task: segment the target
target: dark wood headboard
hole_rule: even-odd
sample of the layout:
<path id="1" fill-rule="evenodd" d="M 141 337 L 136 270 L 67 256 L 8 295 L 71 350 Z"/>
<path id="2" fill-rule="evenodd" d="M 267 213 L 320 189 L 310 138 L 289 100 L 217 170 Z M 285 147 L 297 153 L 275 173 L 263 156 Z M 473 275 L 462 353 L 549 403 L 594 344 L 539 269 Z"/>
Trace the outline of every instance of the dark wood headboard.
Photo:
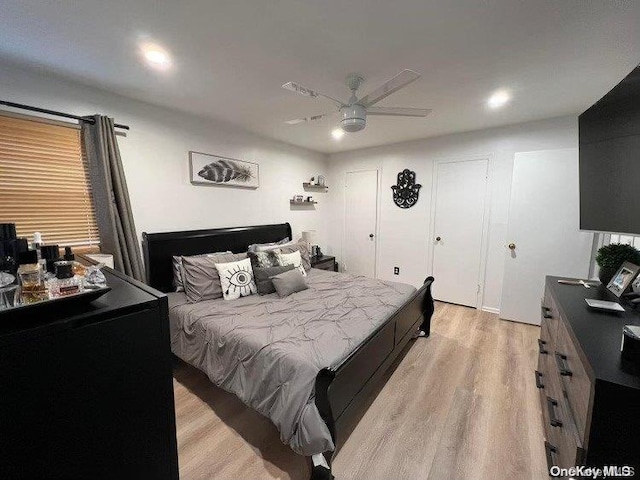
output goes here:
<path id="1" fill-rule="evenodd" d="M 169 292 L 173 290 L 172 256 L 183 255 L 194 255 L 228 250 L 237 253 L 245 252 L 249 245 L 256 243 L 266 243 L 279 241 L 286 237 L 293 239 L 290 223 L 199 230 L 142 234 L 142 241 L 146 271 L 146 281 L 148 285 L 163 292 Z"/>

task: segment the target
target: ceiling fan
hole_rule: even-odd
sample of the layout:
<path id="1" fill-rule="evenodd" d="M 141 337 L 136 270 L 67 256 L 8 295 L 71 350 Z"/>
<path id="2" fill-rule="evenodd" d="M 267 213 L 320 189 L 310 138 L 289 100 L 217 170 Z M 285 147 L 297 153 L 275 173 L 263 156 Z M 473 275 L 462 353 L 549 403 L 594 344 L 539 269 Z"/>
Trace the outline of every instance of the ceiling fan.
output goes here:
<path id="1" fill-rule="evenodd" d="M 374 107 L 373 105 L 418 79 L 421 75 L 411 70 L 406 69 L 367 95 L 358 98 L 356 93 L 365 79 L 362 75 L 354 74 L 347 76 L 346 83 L 351 92 L 350 97 L 345 103 L 330 96 L 323 94 L 294 82 L 286 82 L 281 88 L 312 98 L 324 97 L 337 104 L 340 117 L 340 127 L 347 132 L 358 132 L 365 128 L 367 115 L 414 117 L 426 117 L 433 110 L 429 109 L 394 107 Z M 285 121 L 285 123 L 292 125 L 317 121 L 336 112 L 329 113 Z"/>

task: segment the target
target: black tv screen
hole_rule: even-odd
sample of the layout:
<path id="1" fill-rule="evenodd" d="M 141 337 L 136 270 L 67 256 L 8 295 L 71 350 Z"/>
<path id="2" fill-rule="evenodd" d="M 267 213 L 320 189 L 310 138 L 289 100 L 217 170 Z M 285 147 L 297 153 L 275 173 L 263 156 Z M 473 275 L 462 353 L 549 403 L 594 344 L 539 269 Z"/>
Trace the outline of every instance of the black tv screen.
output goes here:
<path id="1" fill-rule="evenodd" d="M 580 192 L 580 228 L 584 230 L 636 234 L 640 234 L 640 66 L 638 66 L 620 83 L 579 117 L 579 170 Z"/>

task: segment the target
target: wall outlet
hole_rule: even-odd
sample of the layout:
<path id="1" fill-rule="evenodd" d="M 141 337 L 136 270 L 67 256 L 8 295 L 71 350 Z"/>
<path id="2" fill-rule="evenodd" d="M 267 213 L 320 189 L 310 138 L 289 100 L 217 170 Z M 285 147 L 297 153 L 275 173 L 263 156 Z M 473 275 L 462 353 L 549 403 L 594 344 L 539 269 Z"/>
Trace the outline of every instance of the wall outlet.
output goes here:
<path id="1" fill-rule="evenodd" d="M 400 271 L 399 267 L 394 267 L 394 275 L 399 275 Z"/>

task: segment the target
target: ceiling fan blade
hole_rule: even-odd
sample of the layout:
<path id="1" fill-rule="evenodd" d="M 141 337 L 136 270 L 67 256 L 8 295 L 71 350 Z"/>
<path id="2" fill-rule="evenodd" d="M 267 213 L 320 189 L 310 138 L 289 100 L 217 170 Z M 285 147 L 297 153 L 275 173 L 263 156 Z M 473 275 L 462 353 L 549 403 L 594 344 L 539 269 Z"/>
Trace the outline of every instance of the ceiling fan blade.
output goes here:
<path id="1" fill-rule="evenodd" d="M 303 117 L 295 119 L 290 120 L 286 120 L 284 123 L 291 125 L 293 125 L 310 122 L 317 121 L 330 114 L 322 114 L 320 115 L 316 115 L 308 117 Z"/>
<path id="2" fill-rule="evenodd" d="M 433 110 L 429 109 L 411 108 L 397 107 L 368 107 L 367 110 L 367 115 L 393 116 L 416 117 L 425 117 L 429 115 Z"/>
<path id="3" fill-rule="evenodd" d="M 421 75 L 411 70 L 405 69 L 388 81 L 364 97 L 360 99 L 357 103 L 362 105 L 368 107 L 380 101 L 400 89 L 406 86 L 421 77 Z"/>
<path id="4" fill-rule="evenodd" d="M 313 98 L 323 97 L 328 99 L 334 102 L 340 106 L 345 106 L 344 103 L 330 96 L 320 93 L 316 91 L 303 86 L 295 82 L 288 82 L 284 84 L 283 83 L 282 88 L 299 94 L 305 96 Z"/>

